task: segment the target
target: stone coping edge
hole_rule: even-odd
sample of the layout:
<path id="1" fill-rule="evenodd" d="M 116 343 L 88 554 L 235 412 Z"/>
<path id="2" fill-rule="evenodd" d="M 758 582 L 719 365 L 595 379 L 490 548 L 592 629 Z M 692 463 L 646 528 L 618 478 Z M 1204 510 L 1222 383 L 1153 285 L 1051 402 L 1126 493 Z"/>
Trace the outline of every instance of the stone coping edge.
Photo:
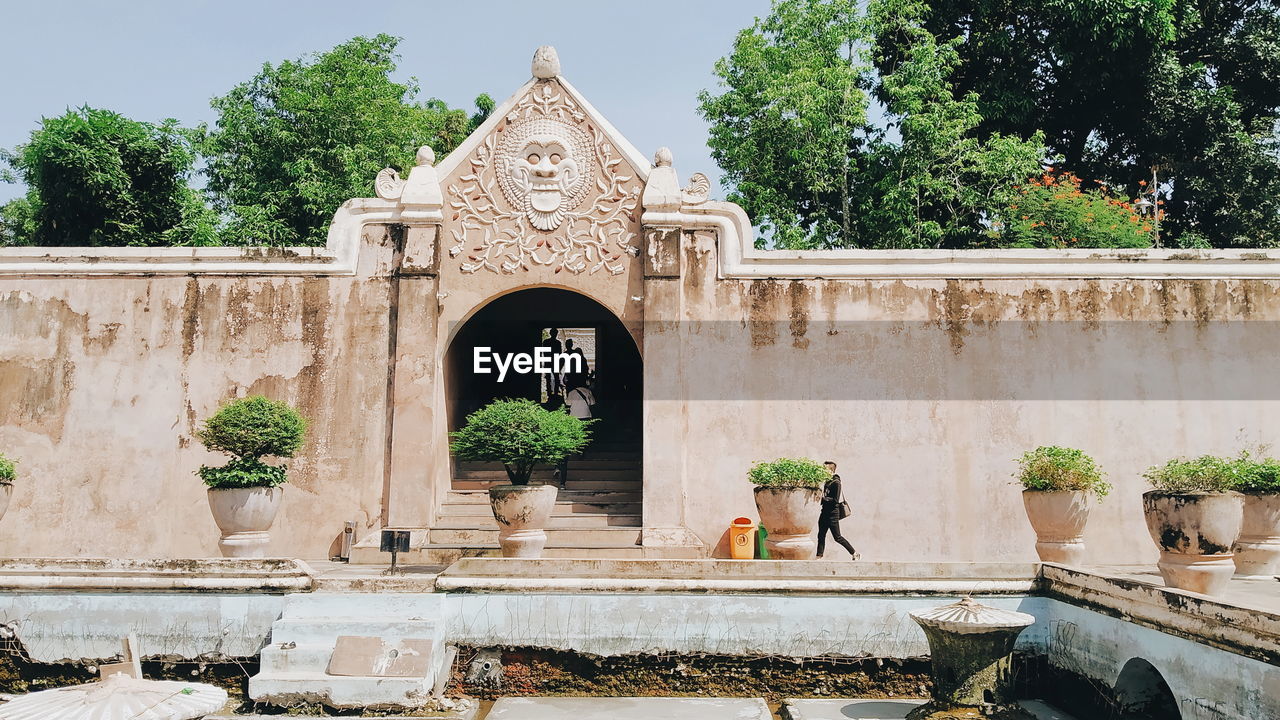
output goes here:
<path id="1" fill-rule="evenodd" d="M 912 595 L 938 595 L 953 596 L 959 594 L 1004 595 L 1024 595 L 1034 592 L 1038 586 L 1036 579 L 1016 580 L 844 580 L 833 579 L 775 580 L 768 581 L 715 579 L 703 580 L 670 579 L 578 578 L 494 578 L 450 577 L 441 575 L 435 579 L 436 591 L 478 593 L 565 593 L 588 592 L 615 593 L 831 594 Z"/>
<path id="2" fill-rule="evenodd" d="M 18 559 L 0 559 L 0 592 L 36 592 L 59 591 L 105 592 L 281 593 L 309 591 L 313 589 L 315 573 L 304 561 L 292 559 L 257 559 L 235 558 L 182 559 L 22 558 Z"/>
<path id="3" fill-rule="evenodd" d="M 1053 564 L 1045 564 L 1042 569 L 1041 595 L 1166 633 L 1275 665 L 1280 666 L 1280 614 L 1226 603 L 1209 597 L 1122 577 L 1115 577 Z"/>

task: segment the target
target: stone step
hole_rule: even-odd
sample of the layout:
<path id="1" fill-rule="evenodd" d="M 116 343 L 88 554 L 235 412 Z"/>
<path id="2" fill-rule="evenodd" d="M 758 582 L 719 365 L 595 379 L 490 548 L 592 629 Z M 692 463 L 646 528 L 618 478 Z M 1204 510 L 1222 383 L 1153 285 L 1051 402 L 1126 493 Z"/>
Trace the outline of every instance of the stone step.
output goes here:
<path id="1" fill-rule="evenodd" d="M 560 489 L 557 498 L 557 504 L 571 503 L 576 504 L 621 504 L 642 503 L 642 494 L 638 492 L 589 491 Z M 489 505 L 489 495 L 487 490 L 454 490 L 448 491 L 442 506 L 459 505 Z"/>
<path id="2" fill-rule="evenodd" d="M 300 644 L 288 649 L 281 647 L 282 643 L 274 642 L 261 649 L 259 656 L 259 673 L 290 673 L 326 671 L 334 649 L 334 643 L 310 643 Z"/>
<path id="3" fill-rule="evenodd" d="M 556 518 L 580 515 L 641 515 L 643 506 L 640 502 L 615 503 L 599 503 L 565 502 L 556 504 L 552 517 Z M 455 518 L 459 516 L 476 516 L 491 519 L 492 513 L 490 503 L 459 503 L 443 505 L 437 519 Z"/>
<path id="4" fill-rule="evenodd" d="M 501 551 L 495 540 L 492 544 L 480 545 L 473 543 L 436 543 L 400 554 L 400 564 L 405 565 L 448 565 L 467 557 L 501 557 Z M 549 545 L 543 549 L 542 558 L 604 559 L 642 559 L 646 557 L 644 548 L 637 545 L 626 546 L 581 544 L 556 546 Z M 377 552 L 377 548 L 353 548 L 350 564 L 374 564 L 384 566 L 389 565 L 389 554 Z"/>
<path id="5" fill-rule="evenodd" d="M 271 643 L 275 645 L 290 642 L 300 644 L 329 644 L 331 648 L 339 635 L 377 637 L 387 640 L 414 638 L 437 640 L 439 633 L 435 619 L 411 619 L 399 617 L 387 617 L 347 616 L 330 618 L 318 617 L 295 618 L 283 617 L 272 624 Z"/>
<path id="6" fill-rule="evenodd" d="M 313 671 L 309 672 L 282 672 L 260 673 L 250 678 L 248 692 L 250 698 L 256 701 L 285 706 L 294 705 L 321 704 L 340 709 L 350 709 L 374 706 L 394 706 L 411 707 L 420 706 L 430 694 L 435 678 L 339 677 Z"/>
<path id="7" fill-rule="evenodd" d="M 614 479 L 639 481 L 643 478 L 639 469 L 593 468 L 580 468 L 571 464 L 569 468 L 569 477 L 587 480 L 609 480 Z M 454 480 L 490 480 L 508 482 L 508 477 L 505 470 L 473 470 L 459 469 L 454 476 Z M 555 478 L 554 470 L 535 470 L 531 477 L 535 481 L 550 481 Z"/>
<path id="8" fill-rule="evenodd" d="M 641 471 L 642 463 L 639 458 L 606 458 L 584 457 L 570 459 L 570 465 L 575 468 L 604 469 L 623 469 Z M 457 464 L 457 471 L 505 471 L 503 464 L 496 462 L 465 462 Z M 535 472 L 554 470 L 555 466 L 536 466 Z"/>
<path id="9" fill-rule="evenodd" d="M 443 614 L 443 602 L 441 596 L 405 594 L 361 594 L 357 596 L 347 592 L 317 592 L 293 594 L 287 597 L 282 619 L 299 620 L 308 618 L 326 621 L 337 617 L 350 621 L 357 612 L 362 616 L 378 618 L 402 618 L 410 620 L 430 620 L 438 618 Z M 383 553 L 383 558 L 389 558 L 389 554 Z M 378 547 L 375 541 L 374 550 Z"/>
<path id="10" fill-rule="evenodd" d="M 571 473 L 569 482 L 563 490 L 572 490 L 641 493 L 643 485 L 641 479 L 617 479 L 595 480 L 582 479 Z M 504 485 L 508 482 L 505 476 L 500 479 L 483 480 L 479 479 L 463 479 L 455 478 L 451 485 L 451 491 L 479 491 L 486 490 L 495 485 Z M 545 484 L 536 482 L 533 484 Z"/>
<path id="11" fill-rule="evenodd" d="M 553 514 L 546 530 L 560 530 L 617 527 L 642 527 L 641 516 L 637 514 L 615 514 L 607 513 L 575 513 Z M 470 514 L 441 514 L 434 529 L 474 528 L 497 529 L 497 524 L 490 512 Z"/>
<path id="12" fill-rule="evenodd" d="M 548 547 L 561 547 L 577 545 L 627 547 L 634 545 L 639 536 L 638 525 L 630 527 L 608 528 L 550 529 L 546 530 Z M 498 547 L 498 531 L 496 527 L 490 528 L 471 527 L 465 528 L 430 528 L 427 545 L 451 544 L 472 545 L 489 545 Z"/>

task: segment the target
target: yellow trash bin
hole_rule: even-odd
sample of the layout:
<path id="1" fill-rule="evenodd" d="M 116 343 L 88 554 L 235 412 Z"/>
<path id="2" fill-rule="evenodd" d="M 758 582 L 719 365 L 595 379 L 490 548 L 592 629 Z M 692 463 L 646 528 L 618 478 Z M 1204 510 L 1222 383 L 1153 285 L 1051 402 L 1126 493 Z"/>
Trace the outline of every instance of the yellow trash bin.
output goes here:
<path id="1" fill-rule="evenodd" d="M 748 517 L 738 517 L 732 523 L 730 529 L 730 536 L 731 558 L 736 559 L 753 559 L 755 554 L 754 548 L 755 530 L 755 525 Z"/>

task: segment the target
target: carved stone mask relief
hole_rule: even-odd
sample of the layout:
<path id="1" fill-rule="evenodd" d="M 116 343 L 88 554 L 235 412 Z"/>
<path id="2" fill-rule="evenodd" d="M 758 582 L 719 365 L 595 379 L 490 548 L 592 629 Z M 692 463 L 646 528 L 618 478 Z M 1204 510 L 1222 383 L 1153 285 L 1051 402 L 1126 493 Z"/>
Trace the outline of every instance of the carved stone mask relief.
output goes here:
<path id="1" fill-rule="evenodd" d="M 543 117 L 512 125 L 505 132 L 498 149 L 498 178 L 505 197 L 516 209 L 524 212 L 532 225 L 539 230 L 549 231 L 558 228 L 568 212 L 581 203 L 590 187 L 592 168 L 588 139 L 581 129 L 560 121 Z"/>

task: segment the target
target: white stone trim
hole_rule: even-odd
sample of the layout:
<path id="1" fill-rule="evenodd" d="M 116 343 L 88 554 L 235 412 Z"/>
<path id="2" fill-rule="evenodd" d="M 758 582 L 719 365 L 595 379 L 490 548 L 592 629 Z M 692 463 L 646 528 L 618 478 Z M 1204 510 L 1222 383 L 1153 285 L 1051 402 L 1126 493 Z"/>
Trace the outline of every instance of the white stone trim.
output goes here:
<path id="1" fill-rule="evenodd" d="M 337 210 L 330 225 L 325 246 L 280 248 L 244 247 L 0 247 L 0 276 L 110 276 L 133 275 L 309 275 L 350 276 L 356 273 L 363 230 L 369 224 L 404 222 L 408 224 L 422 224 L 417 219 L 400 217 L 403 209 L 397 202 L 377 199 L 356 199 L 347 202 Z"/>
<path id="2" fill-rule="evenodd" d="M 835 250 L 817 251 L 761 250 L 754 247 L 754 233 L 747 214 L 737 205 L 724 202 L 711 202 L 685 207 L 674 213 L 646 212 L 643 217 L 644 226 L 716 230 L 719 253 L 719 276 L 723 279 L 777 278 L 782 279 L 1021 279 L 1033 278 L 1210 279 L 1280 279 L 1280 250 L 1242 249 L 1189 250 L 1181 249 L 1113 250 L 1068 249 L 1064 250 L 931 250 Z"/>

